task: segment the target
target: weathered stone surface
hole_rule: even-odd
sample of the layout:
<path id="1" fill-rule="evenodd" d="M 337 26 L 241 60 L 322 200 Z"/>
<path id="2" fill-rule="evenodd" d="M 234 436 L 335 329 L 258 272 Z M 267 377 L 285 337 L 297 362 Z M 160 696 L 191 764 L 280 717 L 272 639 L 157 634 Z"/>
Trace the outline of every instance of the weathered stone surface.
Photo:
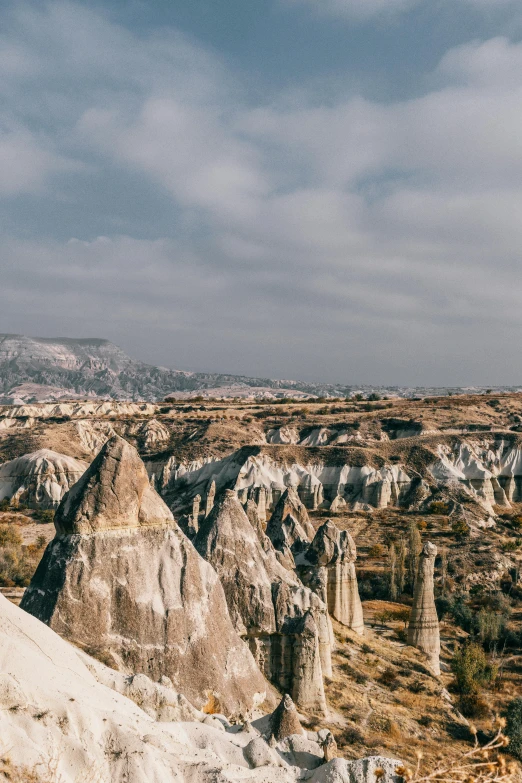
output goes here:
<path id="1" fill-rule="evenodd" d="M 146 469 L 137 452 L 129 443 L 119 436 L 115 436 L 108 441 L 83 475 L 65 495 L 55 514 L 55 525 L 58 535 L 89 533 L 120 528 L 138 528 L 144 526 L 172 523 L 173 519 L 172 513 L 150 485 Z"/>
<path id="2" fill-rule="evenodd" d="M 315 532 L 310 520 L 306 509 L 294 487 L 289 487 L 283 493 L 276 506 L 267 527 L 267 534 L 276 549 L 282 551 L 286 548 L 296 551 L 300 551 L 307 547 L 314 536 Z"/>
<path id="3" fill-rule="evenodd" d="M 329 730 L 321 743 L 322 748 L 325 762 L 329 762 L 337 757 L 337 744 L 333 735 Z"/>
<path id="4" fill-rule="evenodd" d="M 199 517 L 200 509 L 201 497 L 198 493 L 193 499 L 192 510 L 192 525 L 196 533 L 197 533 L 199 526 Z"/>
<path id="5" fill-rule="evenodd" d="M 321 595 L 324 589 L 323 585 L 326 581 L 326 600 L 329 612 L 333 618 L 360 634 L 364 634 L 364 625 L 362 607 L 359 594 L 355 569 L 356 549 L 354 541 L 348 531 L 340 531 L 331 520 L 327 520 L 318 530 L 307 552 L 304 565 L 300 570 L 303 579 Z M 307 569 L 307 563 L 315 564 L 315 569 Z"/>
<path id="6" fill-rule="evenodd" d="M 295 705 L 289 694 L 285 694 L 277 707 L 270 717 L 270 733 L 278 742 L 291 735 L 298 734 L 306 735 L 301 725 Z"/>
<path id="7" fill-rule="evenodd" d="M 409 645 L 416 647 L 424 652 L 428 657 L 430 667 L 436 676 L 440 674 L 440 638 L 439 625 L 434 598 L 434 567 L 437 547 L 428 541 L 424 546 L 420 555 L 417 579 L 415 585 L 413 604 L 410 617 L 407 640 Z"/>
<path id="8" fill-rule="evenodd" d="M 205 518 L 209 515 L 213 508 L 216 491 L 216 484 L 215 480 L 212 480 L 208 489 L 206 497 L 205 514 Z"/>
<path id="9" fill-rule="evenodd" d="M 78 646 L 111 657 L 116 664 L 134 673 L 142 672 L 157 681 L 164 675 L 169 677 L 177 690 L 199 708 L 207 701 L 207 692 L 216 692 L 223 707 L 229 712 L 246 711 L 267 692 L 267 684 L 247 647 L 238 637 L 231 622 L 222 586 L 213 568 L 201 557 L 175 523 L 169 510 L 147 482 L 145 469 L 135 450 L 120 438 L 114 437 L 104 448 L 89 471 L 64 499 L 57 513 L 59 534 L 49 545 L 22 602 L 22 607 Z"/>
<path id="10" fill-rule="evenodd" d="M 46 509 L 56 508 L 64 495 L 74 483 L 75 484 L 89 466 L 86 462 L 46 449 L 41 450 L 19 457 L 0 466 L 0 500 L 8 499 L 16 506 L 17 504 Z"/>
<path id="11" fill-rule="evenodd" d="M 213 565 L 223 584 L 231 617 L 239 634 L 247 640 L 256 660 L 268 679 L 282 689 L 293 692 L 294 681 L 300 670 L 296 660 L 300 650 L 298 637 L 303 629 L 303 619 L 308 612 L 312 612 L 316 625 L 316 654 L 321 663 L 321 670 L 313 670 L 313 676 L 320 680 L 313 686 L 322 689 L 322 675 L 331 676 L 331 654 L 332 636 L 326 606 L 314 592 L 301 584 L 294 574 L 285 569 L 279 562 L 271 543 L 258 527 L 256 518 L 257 532 L 233 490 L 227 490 L 217 498 L 213 511 L 204 521 L 195 540 L 195 545 L 201 555 Z M 248 508 L 251 518 L 256 511 L 249 500 Z M 305 703 L 295 698 L 301 708 L 306 709 Z M 307 649 L 314 643 L 307 640 Z M 265 539 L 266 545 L 262 544 L 260 538 Z"/>
<path id="12" fill-rule="evenodd" d="M 318 768 L 310 779 L 310 783 L 375 783 L 376 779 L 383 783 L 402 783 L 403 779 L 395 770 L 403 765 L 401 761 L 379 756 L 370 756 L 360 760 L 350 761 L 336 757 L 331 761 Z M 376 775 L 377 770 L 381 771 L 378 779 Z"/>
<path id="13" fill-rule="evenodd" d="M 322 674 L 321 658 L 319 648 L 319 637 L 316 623 L 311 612 L 307 612 L 305 616 L 299 620 L 299 630 L 295 638 L 294 647 L 292 694 L 294 701 L 304 710 L 320 715 L 325 715 L 327 711 Z"/>

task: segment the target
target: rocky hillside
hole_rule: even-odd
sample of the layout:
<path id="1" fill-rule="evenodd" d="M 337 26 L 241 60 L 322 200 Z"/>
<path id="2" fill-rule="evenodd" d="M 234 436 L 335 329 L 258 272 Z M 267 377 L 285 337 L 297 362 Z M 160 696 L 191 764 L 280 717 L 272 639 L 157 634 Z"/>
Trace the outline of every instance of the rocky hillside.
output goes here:
<path id="1" fill-rule="evenodd" d="M 249 394 L 264 396 L 272 392 L 290 395 L 304 395 L 334 392 L 341 394 L 348 393 L 349 387 L 337 387 L 322 385 L 212 373 L 193 373 L 152 366 L 132 359 L 110 341 L 99 339 L 35 338 L 18 335 L 0 334 L 0 396 L 5 402 L 49 400 L 62 398 L 93 397 L 133 400 L 159 400 L 169 394 L 206 392 L 206 394 L 225 393 L 231 396 Z"/>

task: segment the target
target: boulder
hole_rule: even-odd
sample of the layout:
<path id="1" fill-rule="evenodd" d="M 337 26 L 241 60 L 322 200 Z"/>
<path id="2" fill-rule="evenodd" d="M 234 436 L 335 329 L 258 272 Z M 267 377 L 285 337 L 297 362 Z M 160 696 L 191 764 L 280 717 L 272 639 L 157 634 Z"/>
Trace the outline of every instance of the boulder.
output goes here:
<path id="1" fill-rule="evenodd" d="M 270 717 L 270 733 L 278 742 L 291 735 L 301 734 L 305 736 L 305 732 L 301 725 L 295 704 L 289 694 L 285 694 L 279 704 Z"/>

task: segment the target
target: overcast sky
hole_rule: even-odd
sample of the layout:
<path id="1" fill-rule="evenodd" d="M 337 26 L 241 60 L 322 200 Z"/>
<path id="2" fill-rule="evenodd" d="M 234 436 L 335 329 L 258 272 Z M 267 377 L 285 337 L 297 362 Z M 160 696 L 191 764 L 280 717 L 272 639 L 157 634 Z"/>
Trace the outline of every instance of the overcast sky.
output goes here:
<path id="1" fill-rule="evenodd" d="M 111 0 L 78 2 L 2 1 L 0 17 L 0 331 L 44 336 L 107 337 L 141 360 L 181 369 L 224 371 L 260 376 L 382 384 L 517 384 L 522 382 L 522 10 L 519 0 Z"/>

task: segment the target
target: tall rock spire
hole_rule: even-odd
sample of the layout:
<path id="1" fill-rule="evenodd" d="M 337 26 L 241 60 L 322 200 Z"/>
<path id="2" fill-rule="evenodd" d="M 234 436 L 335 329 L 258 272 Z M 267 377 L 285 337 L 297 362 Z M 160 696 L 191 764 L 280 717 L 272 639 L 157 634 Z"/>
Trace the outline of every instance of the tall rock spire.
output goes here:
<path id="1" fill-rule="evenodd" d="M 440 674 L 440 642 L 439 623 L 434 600 L 434 567 L 437 550 L 436 546 L 427 541 L 424 545 L 420 554 L 412 608 L 409 622 L 407 640 L 408 644 L 417 648 L 424 652 L 428 658 L 430 667 L 436 676 Z"/>
<path id="2" fill-rule="evenodd" d="M 354 541 L 348 531 L 340 531 L 331 520 L 327 520 L 318 530 L 306 554 L 306 560 L 315 565 L 318 571 L 326 570 L 326 597 L 329 613 L 334 619 L 360 634 L 364 634 L 364 625 L 362 607 L 359 594 L 355 566 L 355 562 L 357 554 Z"/>

